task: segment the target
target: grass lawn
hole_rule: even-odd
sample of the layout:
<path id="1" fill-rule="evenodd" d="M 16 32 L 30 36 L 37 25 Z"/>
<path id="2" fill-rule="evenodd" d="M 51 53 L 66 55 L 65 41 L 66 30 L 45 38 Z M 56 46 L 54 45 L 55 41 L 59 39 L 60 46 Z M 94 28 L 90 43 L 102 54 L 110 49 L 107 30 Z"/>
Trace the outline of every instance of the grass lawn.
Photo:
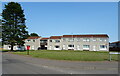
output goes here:
<path id="1" fill-rule="evenodd" d="M 86 51 L 79 51 L 65 50 L 60 51 L 62 50 L 37 50 L 35 51 L 30 51 L 30 56 L 40 58 L 54 59 L 57 60 L 64 60 L 79 61 L 108 61 L 109 59 L 109 52 L 104 52 L 100 51 L 102 52 L 98 51 L 100 52 Z M 118 61 L 118 55 L 111 55 L 112 57 L 112 61 Z M 23 51 L 25 52 L 12 52 L 15 54 L 26 55 L 27 53 L 27 51 Z"/>

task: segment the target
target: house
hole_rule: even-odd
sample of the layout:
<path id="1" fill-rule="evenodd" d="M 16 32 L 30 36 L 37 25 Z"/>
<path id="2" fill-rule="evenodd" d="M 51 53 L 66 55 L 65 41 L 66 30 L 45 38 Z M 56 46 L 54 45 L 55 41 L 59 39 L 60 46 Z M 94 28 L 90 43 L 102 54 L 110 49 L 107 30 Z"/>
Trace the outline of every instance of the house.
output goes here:
<path id="1" fill-rule="evenodd" d="M 29 37 L 23 41 L 25 42 L 24 46 L 15 45 L 13 48 L 13 50 L 37 50 L 38 48 L 39 46 L 40 48 L 40 38 L 42 37 L 36 36 L 32 36 L 34 37 Z M 11 45 L 4 45 L 3 48 L 5 50 L 10 50 L 11 49 Z"/>
<path id="2" fill-rule="evenodd" d="M 51 36 L 48 40 L 47 50 L 79 50 L 94 51 L 109 51 L 109 39 L 108 35 L 104 34 L 96 34 L 90 35 L 91 34 L 87 35 L 70 35 L 56 36 Z"/>
<path id="3" fill-rule="evenodd" d="M 47 50 L 62 50 L 62 38 L 61 40 L 62 36 L 51 36 L 48 40 Z"/>
<path id="4" fill-rule="evenodd" d="M 32 37 L 28 37 L 28 38 L 24 40 L 25 42 L 24 46 L 22 46 L 23 48 L 21 49 L 30 50 L 77 50 L 92 51 L 109 51 L 109 38 L 107 34 L 90 34 L 86 35 L 68 35 L 56 36 L 52 36 L 48 38 L 43 38 L 38 36 L 34 37 L 36 36 Z M 10 45 L 4 45 L 4 49 L 10 50 L 9 49 L 11 48 Z M 13 48 L 15 48 L 14 50 L 20 49 L 20 47 L 19 49 L 17 45 Z"/>
<path id="5" fill-rule="evenodd" d="M 120 41 L 115 41 L 117 42 L 113 42 L 109 44 L 110 49 L 111 47 L 116 48 L 118 48 L 119 47 L 120 49 Z"/>
<path id="6" fill-rule="evenodd" d="M 47 43 L 49 38 L 41 38 L 40 41 L 40 48 L 39 46 L 38 50 L 47 50 Z"/>
<path id="7" fill-rule="evenodd" d="M 113 42 L 109 44 L 109 50 L 112 51 L 120 51 L 120 41 L 115 41 L 117 42 Z"/>
<path id="8" fill-rule="evenodd" d="M 37 36 L 32 36 L 34 37 L 29 37 L 26 39 L 25 40 L 25 44 L 24 45 L 26 50 L 37 50 L 38 48 L 39 46 L 40 48 L 40 41 L 41 37 Z"/>

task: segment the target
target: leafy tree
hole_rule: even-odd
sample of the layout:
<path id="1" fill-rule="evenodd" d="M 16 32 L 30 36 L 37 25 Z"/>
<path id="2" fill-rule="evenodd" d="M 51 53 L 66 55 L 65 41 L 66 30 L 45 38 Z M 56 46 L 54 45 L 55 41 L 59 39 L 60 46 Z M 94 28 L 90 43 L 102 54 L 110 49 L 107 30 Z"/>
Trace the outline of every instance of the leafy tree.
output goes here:
<path id="1" fill-rule="evenodd" d="M 36 33 L 31 33 L 30 36 L 40 36 Z"/>
<path id="2" fill-rule="evenodd" d="M 25 20 L 26 20 L 25 18 L 24 11 L 19 3 L 15 2 L 10 2 L 6 5 L 5 6 L 4 10 L 3 8 L 2 16 L 3 20 L 2 18 L 2 40 L 3 44 L 7 44 L 11 45 L 11 50 L 13 50 L 13 47 L 16 45 L 24 45 L 24 41 L 22 41 L 28 37 L 28 31 L 26 31 L 27 28 L 25 24 Z"/>

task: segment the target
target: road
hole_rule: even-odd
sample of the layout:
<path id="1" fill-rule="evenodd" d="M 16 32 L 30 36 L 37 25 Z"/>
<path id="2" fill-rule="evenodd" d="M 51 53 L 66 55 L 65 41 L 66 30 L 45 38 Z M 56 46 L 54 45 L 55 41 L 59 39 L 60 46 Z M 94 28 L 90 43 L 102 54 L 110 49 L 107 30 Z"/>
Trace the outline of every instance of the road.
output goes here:
<path id="1" fill-rule="evenodd" d="M 35 58 L 28 56 L 24 56 L 18 55 L 7 53 L 3 53 L 2 56 L 2 64 L 3 62 L 2 66 L 3 68 L 2 70 L 3 74 L 118 74 L 118 62 L 113 61 L 109 62 L 110 61 L 95 61 L 97 62 L 90 61 L 92 62 L 84 61 L 71 61 L 57 60 L 43 59 L 41 58 L 37 59 L 39 58 Z"/>

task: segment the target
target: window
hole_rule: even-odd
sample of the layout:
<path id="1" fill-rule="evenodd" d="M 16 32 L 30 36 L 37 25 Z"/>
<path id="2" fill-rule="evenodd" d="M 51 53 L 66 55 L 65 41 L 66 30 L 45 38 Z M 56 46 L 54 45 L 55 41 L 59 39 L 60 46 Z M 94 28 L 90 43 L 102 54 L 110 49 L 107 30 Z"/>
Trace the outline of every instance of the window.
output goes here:
<path id="1" fill-rule="evenodd" d="M 60 42 L 60 40 L 55 40 L 55 42 Z"/>
<path id="2" fill-rule="evenodd" d="M 88 38 L 84 38 L 83 41 L 90 41 L 90 39 Z"/>
<path id="3" fill-rule="evenodd" d="M 90 46 L 88 45 L 83 45 L 83 48 L 90 48 Z"/>
<path id="4" fill-rule="evenodd" d="M 30 40 L 26 40 L 29 42 L 30 42 Z"/>
<path id="5" fill-rule="evenodd" d="M 74 47 L 74 45 L 68 45 L 68 47 Z"/>
<path id="6" fill-rule="evenodd" d="M 10 48 L 11 48 L 11 46 L 7 47 Z"/>
<path id="7" fill-rule="evenodd" d="M 59 48 L 58 44 L 57 46 L 56 44 L 55 48 Z"/>
<path id="8" fill-rule="evenodd" d="M 32 41 L 35 42 L 35 40 Z"/>
<path id="9" fill-rule="evenodd" d="M 68 41 L 71 42 L 75 40 L 73 38 L 69 38 Z"/>
<path id="10" fill-rule="evenodd" d="M 80 41 L 80 38 L 76 38 L 77 41 Z"/>
<path id="11" fill-rule="evenodd" d="M 52 40 L 49 41 L 52 42 Z"/>
<path id="12" fill-rule="evenodd" d="M 101 50 L 102 49 L 106 49 L 107 46 L 105 45 L 100 45 Z"/>
<path id="13" fill-rule="evenodd" d="M 97 41 L 97 39 L 95 38 L 93 38 L 93 41 Z"/>
<path id="14" fill-rule="evenodd" d="M 100 41 L 107 41 L 106 38 L 100 38 Z"/>

